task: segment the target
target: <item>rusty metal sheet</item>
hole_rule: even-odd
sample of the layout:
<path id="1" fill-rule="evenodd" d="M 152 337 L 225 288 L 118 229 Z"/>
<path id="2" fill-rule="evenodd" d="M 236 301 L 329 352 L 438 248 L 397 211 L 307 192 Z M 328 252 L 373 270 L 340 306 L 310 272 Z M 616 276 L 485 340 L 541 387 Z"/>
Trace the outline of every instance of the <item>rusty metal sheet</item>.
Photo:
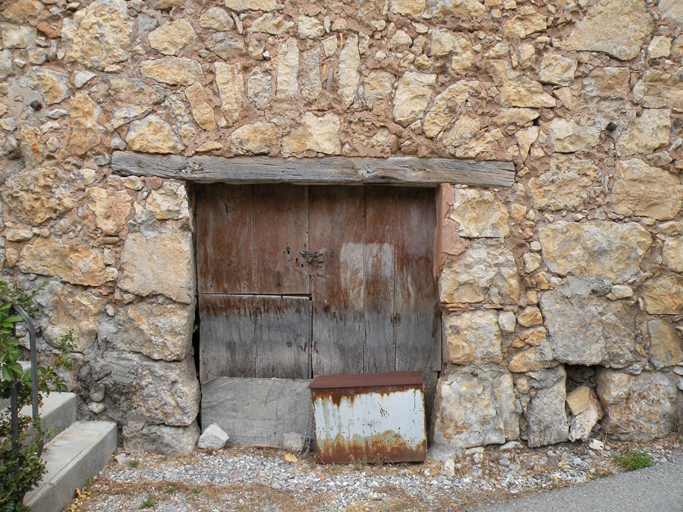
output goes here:
<path id="1" fill-rule="evenodd" d="M 416 462 L 425 460 L 427 447 L 425 414 L 424 391 L 420 372 L 401 372 L 397 373 L 352 375 L 332 375 L 316 377 L 310 385 L 312 393 L 316 455 L 319 463 L 346 463 L 355 461 L 376 462 Z M 352 386 L 344 386 L 343 381 L 348 382 Z"/>

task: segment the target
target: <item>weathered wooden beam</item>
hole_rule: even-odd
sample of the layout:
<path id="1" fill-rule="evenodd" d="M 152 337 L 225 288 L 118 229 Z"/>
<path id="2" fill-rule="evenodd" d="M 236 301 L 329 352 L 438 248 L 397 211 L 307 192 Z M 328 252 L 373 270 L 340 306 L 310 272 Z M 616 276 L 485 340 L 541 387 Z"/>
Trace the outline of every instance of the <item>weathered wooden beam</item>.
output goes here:
<path id="1" fill-rule="evenodd" d="M 133 175 L 152 176 L 198 182 L 220 182 L 236 184 L 257 183 L 327 184 L 349 185 L 380 184 L 423 186 L 436 186 L 441 183 L 461 184 L 474 186 L 504 188 L 512 186 L 515 178 L 513 162 L 460 160 L 436 158 L 393 157 L 384 159 L 371 158 L 359 159 L 343 157 L 309 158 L 305 159 L 258 157 L 238 157 L 230 158 L 203 156 L 186 157 L 177 155 L 164 156 L 134 153 L 114 152 L 112 160 L 112 170 L 119 175 L 128 176 Z"/>

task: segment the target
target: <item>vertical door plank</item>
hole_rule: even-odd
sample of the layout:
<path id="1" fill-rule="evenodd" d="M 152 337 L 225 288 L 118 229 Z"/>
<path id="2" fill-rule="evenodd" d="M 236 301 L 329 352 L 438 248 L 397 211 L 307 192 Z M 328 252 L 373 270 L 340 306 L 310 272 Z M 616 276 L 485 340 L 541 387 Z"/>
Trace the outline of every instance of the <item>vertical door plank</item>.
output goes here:
<path id="1" fill-rule="evenodd" d="M 254 186 L 254 200 L 255 222 L 254 236 L 256 273 L 259 294 L 270 295 L 306 294 L 310 293 L 308 266 L 300 252 L 308 250 L 308 187 L 278 184 Z"/>
<path id="2" fill-rule="evenodd" d="M 310 363 L 311 327 L 311 300 L 307 297 L 265 296 L 256 296 L 257 316 L 255 335 L 256 339 L 256 378 L 267 378 L 307 379 L 311 376 Z"/>
<path id="3" fill-rule="evenodd" d="M 396 244 L 399 236 L 397 232 L 398 198 L 393 187 L 366 187 L 366 230 L 364 260 L 364 315 L 366 339 L 364 354 L 364 373 L 395 372 L 396 349 L 393 330 L 395 263 Z"/>
<path id="4" fill-rule="evenodd" d="M 427 403 L 431 405 L 436 382 L 436 372 L 441 371 L 440 328 L 440 318 L 437 297 L 437 285 L 432 273 L 433 263 L 434 231 L 436 224 L 435 193 L 432 189 L 400 188 L 400 205 L 397 220 L 399 237 L 397 248 L 395 291 L 394 334 L 396 342 L 396 371 L 422 370 L 424 378 Z"/>
<path id="5" fill-rule="evenodd" d="M 222 184 L 211 184 L 198 187 L 196 195 L 196 213 L 198 292 L 223 294 L 256 293 L 253 234 L 254 230 L 253 186 L 233 186 Z"/>
<path id="6" fill-rule="evenodd" d="M 199 356 L 200 366 L 200 382 L 203 383 L 220 376 L 235 377 L 253 377 L 255 373 L 256 359 L 255 327 L 256 321 L 255 301 L 253 296 L 200 295 L 198 300 L 201 319 Z"/>
<path id="7" fill-rule="evenodd" d="M 365 193 L 362 187 L 310 187 L 310 251 L 323 253 L 324 261 L 312 264 L 313 338 L 312 369 L 314 375 L 341 373 L 363 373 L 363 349 L 365 338 L 363 317 L 364 313 L 363 272 L 364 261 Z"/>

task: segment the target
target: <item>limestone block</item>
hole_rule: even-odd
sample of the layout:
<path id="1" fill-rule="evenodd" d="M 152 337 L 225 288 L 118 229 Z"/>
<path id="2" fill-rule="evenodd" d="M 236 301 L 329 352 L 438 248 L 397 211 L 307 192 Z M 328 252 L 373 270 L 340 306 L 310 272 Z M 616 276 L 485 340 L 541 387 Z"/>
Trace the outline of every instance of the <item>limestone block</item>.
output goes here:
<path id="1" fill-rule="evenodd" d="M 445 344 L 445 358 L 448 363 L 464 365 L 469 364 L 479 364 L 491 362 L 500 363 L 502 359 L 501 345 L 502 341 L 502 335 L 498 323 L 498 314 L 494 311 L 481 311 L 477 310 L 456 315 L 451 314 L 443 316 L 443 329 Z"/>
<path id="2" fill-rule="evenodd" d="M 229 9 L 234 11 L 241 12 L 248 10 L 263 11 L 272 11 L 277 8 L 277 4 L 276 0 L 225 0 L 225 6 Z"/>
<path id="3" fill-rule="evenodd" d="M 512 69 L 509 63 L 501 60 L 497 60 L 490 63 L 494 72 L 502 83 L 500 87 L 500 94 L 501 102 L 504 107 L 526 107 L 531 108 L 552 107 L 556 107 L 556 101 L 552 96 L 545 92 L 541 84 L 527 77 L 522 73 Z"/>
<path id="4" fill-rule="evenodd" d="M 663 99 L 667 102 L 667 106 L 679 108 L 683 107 L 683 76 L 679 73 L 669 73 L 659 70 L 648 69 L 644 73 L 641 81 L 639 81 L 633 89 L 635 95 L 640 98 L 645 97 Z M 683 38 L 681 40 L 683 44 Z"/>
<path id="5" fill-rule="evenodd" d="M 347 39 L 340 53 L 339 60 L 339 93 L 345 105 L 348 107 L 352 105 L 355 99 L 360 81 L 360 55 L 358 45 L 358 36 L 352 33 Z"/>
<path id="6" fill-rule="evenodd" d="M 61 73 L 40 67 L 32 67 L 20 78 L 19 82 L 24 86 L 29 87 L 42 95 L 48 105 L 59 103 L 69 97 L 70 91 L 68 86 L 69 78 L 68 74 Z"/>
<path id="7" fill-rule="evenodd" d="M 129 16 L 126 2 L 122 0 L 98 0 L 75 12 L 72 19 L 67 18 L 63 19 L 61 35 L 66 52 L 65 61 L 70 62 L 78 62 L 90 68 L 103 69 L 107 66 L 128 60 L 131 55 L 131 40 L 133 21 Z"/>
<path id="8" fill-rule="evenodd" d="M 675 218 L 683 203 L 683 187 L 678 177 L 656 167 L 651 166 L 639 159 L 632 159 L 624 161 L 618 161 L 616 177 L 611 193 L 611 201 L 615 212 L 624 215 L 636 215 L 650 217 L 660 220 L 669 220 Z"/>
<path id="9" fill-rule="evenodd" d="M 532 5 L 522 5 L 517 11 L 517 15 L 504 25 L 503 29 L 506 37 L 515 37 L 523 39 L 533 33 L 546 30 L 547 26 L 546 18 L 543 14 L 536 11 Z"/>
<path id="10" fill-rule="evenodd" d="M 565 411 L 566 391 L 565 383 L 566 373 L 563 366 L 550 370 L 539 370 L 536 377 L 529 381 L 530 386 L 535 389 L 536 393 L 527 406 L 524 416 L 527 423 L 526 432 L 521 433 L 526 439 L 529 447 L 536 447 L 563 442 L 568 439 L 569 427 Z"/>
<path id="11" fill-rule="evenodd" d="M 411 72 L 407 72 L 399 79 L 394 99 L 394 104 L 393 117 L 394 121 L 404 127 L 423 116 L 432 97 L 436 80 L 436 75 Z"/>
<path id="12" fill-rule="evenodd" d="M 598 125 L 588 126 L 581 126 L 572 120 L 568 121 L 560 118 L 555 118 L 547 125 L 553 145 L 556 151 L 562 153 L 571 153 L 581 151 L 587 151 L 596 146 L 600 141 L 600 129 Z"/>
<path id="13" fill-rule="evenodd" d="M 426 10 L 429 15 L 438 19 L 442 19 L 447 16 L 452 15 L 458 18 L 467 19 L 481 15 L 486 12 L 486 8 L 483 4 L 476 0 L 426 0 Z"/>
<path id="14" fill-rule="evenodd" d="M 202 128 L 206 130 L 214 130 L 218 128 L 215 118 L 213 108 L 209 105 L 207 96 L 201 84 L 196 83 L 185 89 L 185 95 L 191 106 L 193 115 L 197 124 Z"/>
<path id="15" fill-rule="evenodd" d="M 10 5 L 2 11 L 3 17 L 12 23 L 23 23 L 32 19 L 35 19 L 42 10 L 43 6 L 38 0 L 18 0 Z"/>
<path id="16" fill-rule="evenodd" d="M 616 67 L 598 67 L 591 72 L 583 81 L 582 93 L 589 97 L 599 97 L 605 99 L 627 99 L 630 91 L 629 83 L 630 73 L 628 68 Z"/>
<path id="17" fill-rule="evenodd" d="M 194 298 L 193 248 L 191 234 L 183 231 L 173 231 L 165 233 L 161 233 L 150 239 L 139 233 L 132 233 L 127 238 L 120 257 L 121 269 L 121 277 L 118 283 L 119 288 L 130 293 L 142 296 L 163 295 L 178 302 L 189 304 L 193 302 Z"/>
<path id="18" fill-rule="evenodd" d="M 306 16 L 299 16 L 297 27 L 298 33 L 303 37 L 311 39 L 317 39 L 321 37 L 325 34 L 323 23 L 315 18 L 310 17 Z"/>
<path id="19" fill-rule="evenodd" d="M 671 431 L 676 411 L 675 403 L 677 392 L 675 376 L 657 372 L 643 372 L 638 375 L 632 375 L 609 369 L 599 369 L 597 376 L 597 394 L 605 409 L 606 418 L 601 422 L 604 432 L 620 440 L 637 441 L 646 441 L 667 435 Z"/>
<path id="20" fill-rule="evenodd" d="M 200 434 L 198 426 L 194 423 L 188 427 L 175 427 L 163 425 L 148 424 L 143 420 L 129 421 L 123 426 L 122 433 L 124 450 L 128 452 L 156 452 L 171 456 L 192 453 L 195 449 Z"/>
<path id="21" fill-rule="evenodd" d="M 426 5 L 426 0 L 391 0 L 390 9 L 392 13 L 399 14 L 417 19 L 424 12 Z"/>
<path id="22" fill-rule="evenodd" d="M 111 122 L 113 128 L 116 129 L 135 120 L 142 119 L 154 110 L 151 106 L 145 105 L 133 105 L 135 106 L 126 107 L 114 110 Z"/>
<path id="23" fill-rule="evenodd" d="M 648 321 L 648 330 L 650 338 L 650 361 L 655 368 L 659 370 L 665 367 L 671 367 L 683 362 L 683 340 L 675 327 L 665 319 L 656 318 Z"/>
<path id="24" fill-rule="evenodd" d="M 575 415 L 571 420 L 569 436 L 569 441 L 588 440 L 592 430 L 599 420 L 603 418 L 604 414 L 604 410 L 595 393 L 593 390 L 584 386 L 578 389 L 585 389 L 589 392 L 584 392 L 586 396 L 585 405 L 581 412 L 574 413 Z"/>
<path id="25" fill-rule="evenodd" d="M 216 79 L 221 103 L 221 108 L 227 119 L 231 124 L 239 120 L 245 98 L 244 82 L 241 73 L 241 69 L 239 64 L 226 64 L 215 62 Z"/>
<path id="26" fill-rule="evenodd" d="M 534 306 L 527 306 L 521 313 L 517 315 L 517 323 L 525 327 L 530 327 L 535 325 L 539 325 L 543 323 L 543 317 L 538 307 Z"/>
<path id="27" fill-rule="evenodd" d="M 566 86 L 570 85 L 573 79 L 578 63 L 575 58 L 552 54 L 548 54 L 543 57 L 541 67 L 540 78 L 540 82 Z"/>
<path id="28" fill-rule="evenodd" d="M 581 413 L 587 409 L 589 405 L 591 390 L 590 388 L 584 385 L 577 388 L 567 395 L 566 401 L 573 415 L 575 416 Z"/>
<path id="29" fill-rule="evenodd" d="M 227 11 L 219 7 L 211 7 L 202 13 L 198 22 L 199 26 L 206 29 L 212 29 L 218 31 L 230 31 L 235 29 L 235 23 L 233 19 Z"/>
<path id="30" fill-rule="evenodd" d="M 264 110 L 270 101 L 272 94 L 272 77 L 269 75 L 264 75 L 260 67 L 256 66 L 249 75 L 247 82 L 247 96 L 250 102 L 259 110 Z"/>
<path id="31" fill-rule="evenodd" d="M 0 193 L 5 204 L 20 219 L 31 225 L 38 226 L 47 220 L 56 218 L 74 207 L 82 192 L 74 188 L 74 184 L 69 174 L 60 169 L 52 167 L 46 167 L 33 170 L 25 170 L 11 175 L 3 184 Z"/>
<path id="32" fill-rule="evenodd" d="M 75 351 L 81 353 L 94 343 L 97 336 L 98 322 L 103 313 L 107 300 L 103 298 L 73 287 L 56 282 L 50 282 L 36 297 L 36 303 L 41 306 L 41 316 L 38 320 L 42 329 L 44 338 L 53 343 L 61 336 L 67 333 L 69 329 L 73 330 Z"/>
<path id="33" fill-rule="evenodd" d="M 279 35 L 284 33 L 294 26 L 294 22 L 286 20 L 284 16 L 280 16 L 274 13 L 267 13 L 254 20 L 249 29 L 250 32 L 256 32 L 267 33 L 273 35 Z"/>
<path id="34" fill-rule="evenodd" d="M 683 273 L 683 239 L 666 237 L 662 251 L 663 260 L 666 267 L 675 272 Z"/>
<path id="35" fill-rule="evenodd" d="M 672 43 L 673 39 L 669 37 L 661 36 L 655 36 L 652 40 L 648 46 L 647 52 L 650 59 L 664 58 L 669 57 Z"/>
<path id="36" fill-rule="evenodd" d="M 638 153 L 649 153 L 661 147 L 668 145 L 669 141 L 671 126 L 671 111 L 666 109 L 645 109 L 640 117 L 634 117 L 629 123 L 626 129 L 617 140 L 616 149 L 626 156 Z"/>
<path id="37" fill-rule="evenodd" d="M 112 76 L 103 78 L 109 87 L 108 93 L 112 95 L 117 102 L 129 105 L 141 105 L 147 107 L 151 104 L 157 104 L 164 100 L 165 92 L 162 86 L 148 86 L 143 80 L 136 78 L 131 78 L 120 76 Z"/>
<path id="38" fill-rule="evenodd" d="M 524 161 L 528 156 L 529 152 L 532 145 L 538 139 L 539 131 L 539 127 L 532 126 L 525 130 L 522 130 L 516 133 L 515 134 L 522 158 Z"/>
<path id="39" fill-rule="evenodd" d="M 552 352 L 548 344 L 546 343 L 533 346 L 515 354 L 511 357 L 508 367 L 508 371 L 515 373 L 523 373 L 536 371 L 558 364 L 552 360 Z"/>
<path id="40" fill-rule="evenodd" d="M 240 127 L 231 134 L 231 141 L 233 146 L 238 153 L 266 154 L 279 147 L 279 143 L 277 133 L 273 124 L 262 122 L 258 122 Z"/>
<path id="41" fill-rule="evenodd" d="M 297 43 L 294 38 L 288 38 L 282 45 L 278 57 L 278 67 L 276 85 L 278 99 L 291 100 L 296 98 L 298 91 L 299 63 L 299 51 Z"/>
<path id="42" fill-rule="evenodd" d="M 182 85 L 186 86 L 194 83 L 203 81 L 204 76 L 200 63 L 192 59 L 176 57 L 167 57 L 162 59 L 150 60 L 146 60 L 141 63 L 140 69 L 143 76 L 168 85 Z M 216 67 L 220 64 L 216 62 Z"/>
<path id="43" fill-rule="evenodd" d="M 213 423 L 203 431 L 198 441 L 198 448 L 203 449 L 218 450 L 224 447 L 229 438 L 228 434 L 215 423 Z"/>
<path id="44" fill-rule="evenodd" d="M 35 43 L 37 35 L 37 32 L 35 28 L 29 25 L 17 25 L 9 23 L 0 23 L 0 30 L 2 34 L 2 41 L 4 49 L 19 49 L 32 47 Z"/>
<path id="45" fill-rule="evenodd" d="M 206 44 L 206 48 L 213 52 L 222 59 L 228 61 L 243 56 L 247 54 L 247 46 L 246 48 L 244 37 L 230 32 L 216 32 L 211 35 L 211 39 Z"/>
<path id="46" fill-rule="evenodd" d="M 179 92 L 168 96 L 164 102 L 163 107 L 172 114 L 175 120 L 178 133 L 183 143 L 188 145 L 193 143 L 197 137 L 196 131 L 192 123 L 185 104 Z"/>
<path id="47" fill-rule="evenodd" d="M 568 37 L 559 41 L 553 40 L 554 46 L 570 51 L 596 51 L 605 52 L 620 60 L 630 60 L 637 57 L 644 42 L 655 27 L 654 21 L 648 12 L 644 2 L 628 0 L 601 0 L 597 3 L 589 7 L 584 17 L 577 22 Z"/>
<path id="48" fill-rule="evenodd" d="M 111 235 L 117 235 L 125 226 L 132 202 L 131 196 L 126 191 L 114 191 L 99 187 L 91 187 L 86 190 L 84 200 L 84 206 L 92 211 L 95 216 L 95 224 L 104 234 Z"/>
<path id="49" fill-rule="evenodd" d="M 20 141 L 19 146 L 22 158 L 26 167 L 31 168 L 39 166 L 43 162 L 44 152 L 44 148 L 41 142 L 41 134 L 38 128 L 27 124 L 22 124 L 19 130 L 19 135 Z"/>
<path id="50" fill-rule="evenodd" d="M 631 364 L 636 360 L 635 346 L 636 336 L 635 318 L 636 312 L 633 306 L 626 303 L 610 300 L 597 294 L 603 292 L 604 283 L 597 282 L 593 283 L 578 278 L 570 277 L 567 284 L 543 293 L 540 304 L 550 336 L 554 358 L 561 362 L 570 364 L 593 365 L 598 364 L 618 368 L 622 368 Z"/>
<path id="51" fill-rule="evenodd" d="M 455 200 L 450 218 L 459 224 L 458 234 L 462 237 L 469 238 L 502 238 L 509 234 L 508 215 L 507 211 L 491 191 L 477 189 L 456 189 Z"/>
<path id="52" fill-rule="evenodd" d="M 453 452 L 472 447 L 493 444 L 500 444 L 519 438 L 519 417 L 515 410 L 515 399 L 512 376 L 508 372 L 496 365 L 491 363 L 479 366 L 448 366 L 439 379 L 437 386 L 432 425 L 433 433 L 432 437 L 434 446 L 438 451 Z"/>
<path id="53" fill-rule="evenodd" d="M 171 126 L 156 115 L 150 115 L 143 119 L 134 121 L 130 124 L 130 128 L 126 136 L 125 141 L 133 151 L 149 153 L 180 153 L 185 147 L 173 130 Z"/>
<path id="54" fill-rule="evenodd" d="M 13 57 L 11 50 L 2 50 L 0 53 L 0 80 L 6 79 L 12 72 Z"/>
<path id="55" fill-rule="evenodd" d="M 189 211 L 187 190 L 183 183 L 165 181 L 160 188 L 152 191 L 148 197 L 146 203 L 146 207 L 154 216 L 158 220 L 163 220 L 172 219 L 176 220 L 183 219 L 189 219 L 190 216 Z"/>
<path id="56" fill-rule="evenodd" d="M 663 17 L 667 17 L 673 19 L 679 24 L 683 24 L 683 6 L 676 0 L 660 0 L 658 5 L 658 9 L 660 13 Z"/>
<path id="57" fill-rule="evenodd" d="M 516 318 L 514 314 L 510 311 L 503 311 L 499 313 L 498 320 L 499 325 L 502 332 L 507 333 L 514 333 L 516 325 Z"/>
<path id="58" fill-rule="evenodd" d="M 101 136 L 107 133 L 106 129 L 98 123 L 102 110 L 84 91 L 78 91 L 73 96 L 70 101 L 71 133 L 69 144 L 70 148 L 78 155 L 82 155 L 99 144 L 101 141 Z"/>
<path id="59" fill-rule="evenodd" d="M 627 278 L 639 274 L 641 260 L 653 241 L 651 236 L 641 225 L 634 223 L 621 224 L 607 221 L 592 221 L 584 223 L 569 223 L 562 220 L 542 227 L 539 231 L 544 261 L 550 270 L 561 275 L 573 274 L 581 276 L 606 278 L 612 280 L 619 278 Z"/>
<path id="60" fill-rule="evenodd" d="M 368 107 L 372 109 L 377 101 L 379 101 L 390 95 L 393 90 L 395 80 L 395 76 L 388 72 L 380 70 L 372 70 L 363 80 L 363 96 Z"/>
<path id="61" fill-rule="evenodd" d="M 683 277 L 661 275 L 647 281 L 643 285 L 643 297 L 646 307 L 646 311 L 650 314 L 679 314 L 683 312 Z"/>
<path id="62" fill-rule="evenodd" d="M 31 245 L 26 246 L 22 252 L 18 264 L 19 268 L 23 272 L 57 277 L 66 282 L 85 286 L 100 286 L 105 281 L 105 265 L 101 254 L 91 248 L 82 246 L 69 246 L 63 245 L 52 237 L 39 238 Z"/>
<path id="63" fill-rule="evenodd" d="M 166 24 L 151 32 L 148 36 L 149 43 L 152 48 L 165 55 L 177 55 L 179 51 L 185 48 L 191 47 L 197 42 L 196 34 L 191 24 L 186 19 L 181 19 Z"/>
<path id="64" fill-rule="evenodd" d="M 481 126 L 481 122 L 479 118 L 471 118 L 466 115 L 462 115 L 454 124 L 451 130 L 443 139 L 444 146 L 453 146 L 457 148 L 463 145 L 468 141 L 474 138 L 480 132 Z"/>
<path id="65" fill-rule="evenodd" d="M 528 185 L 531 192 L 534 207 L 541 209 L 548 208 L 552 210 L 579 209 L 588 198 L 587 189 L 593 185 L 599 175 L 598 167 L 593 161 L 578 158 L 573 155 L 552 155 L 550 162 L 550 170 L 537 177 L 535 176 L 530 179 Z"/>
<path id="66" fill-rule="evenodd" d="M 303 72 L 301 88 L 301 93 L 304 98 L 309 101 L 315 101 L 320 95 L 322 91 L 322 87 L 320 63 L 320 51 L 318 47 L 317 47 L 303 53 Z"/>
<path id="67" fill-rule="evenodd" d="M 496 303 L 515 304 L 520 296 L 520 283 L 514 258 L 513 253 L 501 245 L 490 245 L 480 241 L 473 241 L 469 248 L 459 256 L 451 256 L 447 260 L 439 282 L 441 302 L 450 303 L 475 303 L 482 302 L 488 297 Z"/>
<path id="68" fill-rule="evenodd" d="M 493 124 L 497 126 L 506 126 L 510 124 L 515 124 L 519 126 L 524 126 L 538 118 L 540 114 L 538 110 L 530 108 L 502 108 L 495 116 L 491 118 Z"/>
<path id="69" fill-rule="evenodd" d="M 327 114 L 319 117 L 311 112 L 306 112 L 299 127 L 291 131 L 283 140 L 283 153 L 299 153 L 310 150 L 326 154 L 340 154 L 341 150 L 341 143 L 339 137 L 339 132 L 341 128 L 341 119 L 335 114 Z"/>
<path id="70" fill-rule="evenodd" d="M 132 304 L 118 307 L 117 317 L 101 323 L 97 332 L 99 341 L 105 341 L 117 350 L 124 352 L 133 352 L 142 354 L 154 360 L 177 361 L 182 361 L 189 356 L 192 350 L 192 331 L 194 319 L 194 305 L 158 302 L 145 300 Z"/>
<path id="71" fill-rule="evenodd" d="M 472 93 L 480 87 L 480 83 L 476 81 L 470 81 L 462 80 L 450 86 L 436 97 L 431 108 L 426 114 L 423 128 L 426 136 L 431 138 L 435 137 L 451 122 L 455 119 L 457 113 L 463 108 L 465 103 Z"/>

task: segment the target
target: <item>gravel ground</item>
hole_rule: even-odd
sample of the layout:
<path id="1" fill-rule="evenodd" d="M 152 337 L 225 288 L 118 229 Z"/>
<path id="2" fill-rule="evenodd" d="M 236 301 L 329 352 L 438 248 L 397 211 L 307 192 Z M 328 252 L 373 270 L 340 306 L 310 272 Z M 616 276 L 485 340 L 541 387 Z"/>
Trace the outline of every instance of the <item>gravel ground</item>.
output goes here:
<path id="1" fill-rule="evenodd" d="M 187 456 L 167 457 L 154 454 L 132 454 L 118 452 L 92 485 L 80 492 L 78 498 L 64 510 L 113 512 L 146 509 L 168 512 L 201 511 L 257 511 L 270 512 L 343 511 L 472 510 L 483 505 L 608 476 L 623 470 L 612 457 L 634 449 L 650 454 L 654 463 L 670 460 L 683 448 L 677 436 L 646 444 L 609 442 L 603 450 L 589 448 L 589 443 L 569 443 L 538 449 L 528 449 L 514 442 L 502 447 L 470 450 L 454 459 L 452 464 L 428 459 L 424 464 L 399 464 L 369 465 L 361 463 L 346 465 L 317 465 L 311 455 L 297 457 L 290 463 L 291 453 L 269 449 L 231 448 L 210 452 L 201 450 Z"/>

